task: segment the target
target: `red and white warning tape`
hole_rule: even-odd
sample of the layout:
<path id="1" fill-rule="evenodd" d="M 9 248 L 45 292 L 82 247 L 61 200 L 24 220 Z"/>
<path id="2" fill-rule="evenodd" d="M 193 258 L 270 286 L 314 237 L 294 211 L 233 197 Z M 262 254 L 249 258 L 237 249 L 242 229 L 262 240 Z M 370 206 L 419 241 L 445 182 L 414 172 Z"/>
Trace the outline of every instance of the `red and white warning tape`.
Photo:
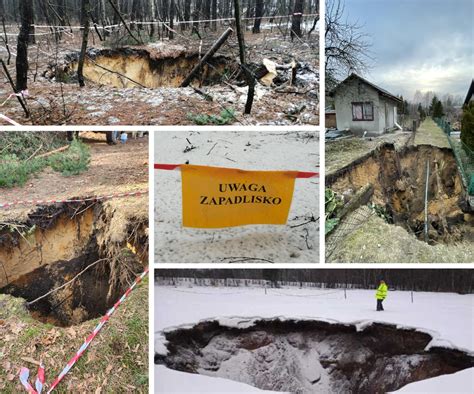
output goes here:
<path id="1" fill-rule="evenodd" d="M 29 377 L 29 369 L 24 367 L 21 368 L 20 373 L 20 380 L 23 385 L 30 394 L 34 394 L 36 393 L 40 394 L 43 388 L 45 381 L 45 373 L 43 364 L 40 361 L 40 365 L 38 369 L 38 372 L 35 384 L 35 390 L 28 381 Z"/>
<path id="2" fill-rule="evenodd" d="M 74 203 L 81 202 L 98 201 L 119 198 L 134 196 L 140 196 L 148 193 L 148 190 L 140 190 L 142 191 L 137 191 L 122 193 L 117 193 L 108 195 L 92 197 L 87 198 L 83 199 L 62 199 L 40 200 L 24 200 L 16 201 L 12 202 L 0 203 L 0 209 L 11 208 L 9 207 L 20 205 L 42 205 L 60 203 Z"/>
<path id="3" fill-rule="evenodd" d="M 156 169 L 165 170 L 179 170 L 181 166 L 185 166 L 185 164 L 154 164 L 154 168 Z M 318 172 L 307 172 L 297 171 L 297 175 L 296 178 L 308 178 L 319 177 L 320 173 Z"/>
<path id="4" fill-rule="evenodd" d="M 0 107 L 3 107 L 11 98 L 16 96 L 19 97 L 25 97 L 29 95 L 29 94 L 28 90 L 24 90 L 18 93 L 13 93 L 8 96 L 0 105 Z M 0 113 L 0 119 L 2 119 L 15 126 L 21 126 L 21 125 L 12 119 Z"/>
<path id="5" fill-rule="evenodd" d="M 12 97 L 24 97 L 29 96 L 29 92 L 28 90 L 24 90 L 18 93 L 13 93 L 8 96 L 3 102 L 0 106 L 4 106 Z"/>
<path id="6" fill-rule="evenodd" d="M 0 118 L 6 121 L 14 126 L 20 126 L 22 125 L 18 123 L 12 119 L 0 113 Z"/>
<path id="7" fill-rule="evenodd" d="M 118 308 L 126 299 L 132 291 L 143 279 L 149 272 L 148 266 L 143 273 L 138 277 L 131 286 L 124 294 L 106 314 L 100 321 L 99 323 L 80 348 L 67 364 L 52 384 L 47 393 L 51 393 L 62 380 L 84 353 L 86 351 L 90 344 Z M 28 381 L 29 371 L 27 368 L 21 368 L 20 375 L 20 380 L 26 390 L 31 394 L 41 394 L 42 389 L 45 381 L 43 364 L 41 364 L 39 368 L 35 386 L 37 387 L 35 391 Z"/>

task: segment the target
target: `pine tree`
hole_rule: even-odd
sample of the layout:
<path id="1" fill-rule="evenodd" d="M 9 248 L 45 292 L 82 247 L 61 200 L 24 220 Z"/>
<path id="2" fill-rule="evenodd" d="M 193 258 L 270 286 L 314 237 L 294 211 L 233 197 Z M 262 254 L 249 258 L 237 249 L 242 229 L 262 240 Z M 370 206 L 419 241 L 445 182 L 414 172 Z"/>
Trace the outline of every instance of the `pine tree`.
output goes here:
<path id="1" fill-rule="evenodd" d="M 464 107 L 463 112 L 461 124 L 462 124 L 461 129 L 461 137 L 460 137 L 462 141 L 470 150 L 474 150 L 474 102 L 471 102 Z"/>
<path id="2" fill-rule="evenodd" d="M 435 118 L 442 118 L 444 115 L 444 111 L 442 103 L 438 99 L 434 105 L 432 112 L 432 117 Z"/>

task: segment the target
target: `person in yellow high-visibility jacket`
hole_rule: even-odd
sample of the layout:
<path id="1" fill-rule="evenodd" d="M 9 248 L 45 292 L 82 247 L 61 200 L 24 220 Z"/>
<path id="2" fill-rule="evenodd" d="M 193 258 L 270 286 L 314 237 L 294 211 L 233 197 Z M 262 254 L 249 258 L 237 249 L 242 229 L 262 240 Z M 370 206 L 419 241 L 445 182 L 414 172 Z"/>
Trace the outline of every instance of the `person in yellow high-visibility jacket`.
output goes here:
<path id="1" fill-rule="evenodd" d="M 388 287 L 386 284 L 384 280 L 380 280 L 380 283 L 378 288 L 376 292 L 377 306 L 377 311 L 383 311 L 384 309 L 382 304 L 384 300 L 387 296 L 388 291 Z"/>

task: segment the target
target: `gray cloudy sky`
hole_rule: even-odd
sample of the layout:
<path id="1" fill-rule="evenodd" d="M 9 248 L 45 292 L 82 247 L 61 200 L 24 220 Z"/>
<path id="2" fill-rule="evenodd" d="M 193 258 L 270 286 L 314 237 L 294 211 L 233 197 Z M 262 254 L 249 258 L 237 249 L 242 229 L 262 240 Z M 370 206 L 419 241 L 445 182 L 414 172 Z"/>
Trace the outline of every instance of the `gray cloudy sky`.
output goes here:
<path id="1" fill-rule="evenodd" d="M 370 80 L 394 94 L 403 94 L 408 100 L 412 99 L 416 90 L 426 91 L 431 90 L 439 94 L 449 93 L 465 97 L 473 75 L 474 65 L 474 0 L 345 0 L 347 19 L 352 22 L 357 21 L 363 26 L 363 31 L 368 34 L 373 45 L 372 50 L 375 60 L 372 67 L 365 76 Z"/>

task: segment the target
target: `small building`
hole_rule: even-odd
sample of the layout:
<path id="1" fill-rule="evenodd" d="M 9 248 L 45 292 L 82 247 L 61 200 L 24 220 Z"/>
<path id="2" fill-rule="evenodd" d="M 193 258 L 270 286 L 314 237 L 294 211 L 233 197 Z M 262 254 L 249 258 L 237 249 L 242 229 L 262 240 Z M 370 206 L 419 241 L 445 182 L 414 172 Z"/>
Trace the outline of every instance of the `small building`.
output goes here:
<path id="1" fill-rule="evenodd" d="M 397 97 L 359 76 L 353 73 L 338 85 L 334 89 L 330 94 L 334 99 L 337 128 L 341 130 L 348 129 L 355 134 L 361 135 L 366 132 L 370 135 L 377 135 L 397 129 L 403 129 L 397 122 L 397 107 L 402 101 Z"/>
<path id="2" fill-rule="evenodd" d="M 337 123 L 336 122 L 336 111 L 333 109 L 326 109 L 325 112 L 325 127 L 328 128 L 336 128 Z"/>

